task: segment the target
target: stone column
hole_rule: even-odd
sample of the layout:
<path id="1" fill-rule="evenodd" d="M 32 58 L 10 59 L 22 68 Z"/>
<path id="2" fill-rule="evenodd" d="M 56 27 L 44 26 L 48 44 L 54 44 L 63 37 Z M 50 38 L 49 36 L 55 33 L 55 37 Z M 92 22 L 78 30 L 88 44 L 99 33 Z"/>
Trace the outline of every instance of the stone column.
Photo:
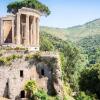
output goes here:
<path id="1" fill-rule="evenodd" d="M 16 44 L 20 45 L 21 42 L 20 38 L 21 40 L 20 33 L 20 15 L 22 14 L 17 13 L 17 24 L 16 37 Z"/>
<path id="2" fill-rule="evenodd" d="M 31 27 L 30 38 L 31 38 L 30 42 L 32 46 L 33 38 L 33 28 L 32 30 L 33 26 L 33 24 L 32 22 Z"/>
<path id="3" fill-rule="evenodd" d="M 0 44 L 3 44 L 4 43 L 3 30 L 3 21 L 4 20 L 0 19 Z"/>
<path id="4" fill-rule="evenodd" d="M 36 30 L 36 43 L 38 47 L 39 45 L 39 18 L 37 18 L 36 25 L 37 25 L 36 28 L 37 32 Z"/>
<path id="5" fill-rule="evenodd" d="M 15 43 L 14 36 L 14 20 L 12 20 L 12 43 Z"/>
<path id="6" fill-rule="evenodd" d="M 33 43 L 32 43 L 35 47 L 36 43 L 36 17 L 34 15 L 33 20 Z"/>
<path id="7" fill-rule="evenodd" d="M 29 15 L 26 15 L 26 26 L 25 39 L 25 43 L 23 44 L 28 45 L 29 45 Z"/>

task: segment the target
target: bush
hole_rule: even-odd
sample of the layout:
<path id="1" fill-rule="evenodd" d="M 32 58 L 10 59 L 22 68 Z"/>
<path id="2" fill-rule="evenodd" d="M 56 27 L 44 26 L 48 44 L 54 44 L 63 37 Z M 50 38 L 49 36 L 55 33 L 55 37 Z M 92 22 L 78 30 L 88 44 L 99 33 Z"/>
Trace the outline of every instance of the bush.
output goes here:
<path id="1" fill-rule="evenodd" d="M 26 91 L 28 95 L 27 95 L 29 99 L 30 100 L 61 100 L 60 97 L 56 96 L 52 96 L 54 97 L 48 95 L 43 89 L 37 87 L 36 82 L 33 80 L 28 81 L 25 85 L 25 91 Z M 65 98 L 64 100 L 66 100 Z"/>
<path id="2" fill-rule="evenodd" d="M 96 100 L 94 99 L 90 96 L 85 94 L 84 92 L 80 92 L 76 98 L 76 100 Z"/>
<path id="3" fill-rule="evenodd" d="M 29 60 L 32 59 L 36 61 L 41 61 L 41 56 L 39 52 L 38 52 L 34 54 L 30 54 L 25 57 L 25 60 Z"/>
<path id="4" fill-rule="evenodd" d="M 37 98 L 37 100 L 48 100 L 48 96 L 46 92 L 42 89 L 40 89 L 32 96 L 35 98 Z"/>
<path id="5" fill-rule="evenodd" d="M 6 59 L 2 57 L 0 59 L 0 65 L 4 65 L 8 63 Z"/>
<path id="6" fill-rule="evenodd" d="M 29 60 L 33 58 L 33 54 L 28 54 L 27 56 L 26 54 L 25 60 Z"/>
<path id="7" fill-rule="evenodd" d="M 14 50 L 26 50 L 26 48 L 22 47 L 18 47 L 14 48 Z"/>
<path id="8" fill-rule="evenodd" d="M 11 65 L 11 62 L 16 59 L 21 58 L 22 58 L 22 55 L 14 55 L 16 54 L 6 57 L 0 57 L 0 65 Z"/>
<path id="9" fill-rule="evenodd" d="M 33 55 L 33 59 L 36 61 L 41 61 L 41 56 L 39 52 L 38 52 Z"/>
<path id="10" fill-rule="evenodd" d="M 31 92 L 33 95 L 37 90 L 37 86 L 35 81 L 33 80 L 28 81 L 25 85 L 25 89 L 27 92 Z"/>
<path id="11" fill-rule="evenodd" d="M 54 48 L 53 44 L 45 37 L 45 40 L 42 36 L 41 38 L 40 41 L 41 39 L 40 46 L 40 50 L 43 51 L 52 51 Z"/>

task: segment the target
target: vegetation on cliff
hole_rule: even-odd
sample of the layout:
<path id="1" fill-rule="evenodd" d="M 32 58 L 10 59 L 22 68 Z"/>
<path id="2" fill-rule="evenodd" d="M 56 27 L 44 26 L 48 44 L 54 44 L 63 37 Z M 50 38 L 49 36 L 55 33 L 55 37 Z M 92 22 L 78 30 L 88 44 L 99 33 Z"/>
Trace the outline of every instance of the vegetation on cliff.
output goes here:
<path id="1" fill-rule="evenodd" d="M 92 21 L 80 26 L 77 26 L 65 29 L 55 28 L 45 27 L 41 27 L 42 36 L 41 37 L 45 39 L 46 38 L 45 44 L 43 41 L 43 43 L 41 49 L 42 50 L 57 50 L 61 52 L 62 66 L 63 74 L 63 78 L 66 84 L 67 84 L 64 88 L 68 87 L 67 88 L 67 93 L 68 93 L 70 94 L 74 91 L 74 96 L 76 100 L 95 100 L 100 99 L 99 95 L 100 91 L 99 92 L 100 80 L 99 76 L 100 56 L 100 37 L 99 32 L 100 34 L 100 27 L 99 29 L 100 23 L 100 19 L 99 19 Z M 50 44 L 50 47 L 47 45 L 46 44 Z M 71 41 L 75 43 L 73 43 L 69 42 Z M 69 90 L 71 87 L 71 91 Z M 69 93 L 70 92 L 68 91 L 72 92 L 70 93 Z M 44 46 L 44 49 L 43 48 Z M 73 81 L 74 80 L 76 81 Z M 69 86 L 69 89 L 68 88 Z"/>
<path id="2" fill-rule="evenodd" d="M 61 99 L 57 96 L 53 97 L 51 97 L 48 95 L 47 94 L 43 89 L 38 87 L 36 82 L 33 80 L 28 81 L 25 85 L 25 90 L 28 94 L 28 96 L 29 100 L 59 100 Z"/>
<path id="3" fill-rule="evenodd" d="M 66 29 L 53 28 L 45 27 L 41 27 L 41 40 L 40 38 L 41 48 L 40 46 L 41 51 L 59 51 L 61 56 L 62 68 L 62 78 L 64 82 L 64 88 L 67 93 L 72 96 L 72 93 L 74 93 L 73 96 L 76 100 L 100 100 L 100 89 L 99 91 L 100 85 L 100 34 L 100 19 L 98 19 L 87 23 L 86 24 L 68 28 Z M 50 13 L 50 11 L 48 7 L 36 0 L 24 0 L 20 1 L 17 1 L 12 3 L 7 6 L 8 10 L 8 12 L 10 12 L 15 14 L 18 10 L 24 6 L 25 7 L 32 8 L 38 10 L 43 14 L 45 15 L 49 15 Z M 35 86 L 34 82 L 28 82 L 26 86 L 26 91 L 31 91 L 33 95 L 33 99 L 35 97 L 41 100 L 49 100 L 48 95 L 43 90 L 39 89 L 37 89 L 37 92 L 33 93 L 33 86 Z M 17 57 L 9 57 L 7 58 L 0 58 L 0 62 L 4 64 L 9 61 L 11 61 Z M 58 96 L 57 99 L 55 96 L 54 100 L 59 100 Z M 27 59 L 31 58 L 31 56 L 29 57 L 27 57 Z M 35 87 L 34 91 L 36 89 Z M 66 97 L 68 96 L 66 95 L 65 95 Z"/>
<path id="4" fill-rule="evenodd" d="M 14 54 L 9 56 L 3 57 L 4 55 L 0 57 L 0 66 L 4 65 L 8 65 L 8 66 L 12 64 L 12 61 L 16 60 L 14 59 L 19 59 L 23 57 L 24 56 L 18 54 Z"/>
<path id="5" fill-rule="evenodd" d="M 42 47 L 39 48 L 43 51 L 46 50 L 52 51 L 51 50 L 55 51 L 59 51 L 61 53 L 62 69 L 62 77 L 66 85 L 66 83 L 69 83 L 73 91 L 78 91 L 79 89 L 78 81 L 79 81 L 78 79 L 80 75 L 81 72 L 84 68 L 87 63 L 87 56 L 82 54 L 78 48 L 73 44 L 71 42 L 65 41 L 62 40 L 56 37 L 53 37 L 52 35 L 44 33 L 41 33 L 41 42 L 40 42 Z M 51 45 L 47 45 L 46 44 L 50 43 Z M 44 42 L 43 39 L 46 40 L 48 40 Z M 68 91 L 66 92 L 69 92 L 69 89 L 67 89 Z M 52 49 L 51 47 L 50 49 L 51 46 L 52 45 Z M 45 48 L 45 44 L 46 46 Z"/>

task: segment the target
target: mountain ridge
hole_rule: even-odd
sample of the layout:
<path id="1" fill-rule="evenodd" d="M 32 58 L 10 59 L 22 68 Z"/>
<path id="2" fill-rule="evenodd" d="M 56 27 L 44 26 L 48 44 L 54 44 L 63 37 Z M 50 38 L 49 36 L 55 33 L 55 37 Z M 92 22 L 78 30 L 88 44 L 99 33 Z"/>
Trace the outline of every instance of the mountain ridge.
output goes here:
<path id="1" fill-rule="evenodd" d="M 73 26 L 68 28 L 61 28 L 47 27 L 44 26 L 40 28 L 40 30 L 46 33 L 48 33 L 55 36 L 60 38 L 61 39 L 66 40 L 70 40 L 74 42 L 80 41 L 81 39 L 87 37 L 88 36 L 92 36 L 100 34 L 100 18 L 93 20 L 82 25 Z"/>

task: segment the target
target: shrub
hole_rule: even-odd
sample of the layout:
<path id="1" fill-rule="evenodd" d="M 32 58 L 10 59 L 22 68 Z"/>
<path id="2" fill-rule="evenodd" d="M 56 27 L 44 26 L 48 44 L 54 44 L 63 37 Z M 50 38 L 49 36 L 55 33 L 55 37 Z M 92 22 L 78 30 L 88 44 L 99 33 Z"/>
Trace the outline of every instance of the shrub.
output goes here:
<path id="1" fill-rule="evenodd" d="M 1 59 L 0 57 L 0 65 L 3 65 L 7 63 L 7 60 L 6 59 L 2 57 Z"/>
<path id="2" fill-rule="evenodd" d="M 29 60 L 33 58 L 33 54 L 28 54 L 27 56 L 26 54 L 25 60 Z"/>
<path id="3" fill-rule="evenodd" d="M 22 47 L 18 47 L 14 48 L 14 50 L 26 50 L 26 48 Z"/>
<path id="4" fill-rule="evenodd" d="M 39 52 L 37 52 L 37 53 L 33 55 L 33 59 L 36 61 L 41 61 L 41 56 Z"/>
<path id="5" fill-rule="evenodd" d="M 41 61 L 41 56 L 39 52 L 38 52 L 34 54 L 30 54 L 25 57 L 25 60 L 29 60 L 32 59 L 36 61 Z"/>
<path id="6" fill-rule="evenodd" d="M 45 51 L 50 51 L 54 50 L 54 47 L 52 43 L 46 38 L 44 39 L 42 36 L 41 38 L 40 41 L 41 39 L 40 46 L 40 50 Z"/>
<path id="7" fill-rule="evenodd" d="M 42 89 L 39 89 L 34 95 L 33 97 L 38 99 L 36 100 L 48 100 L 48 96 L 46 92 Z"/>
<path id="8" fill-rule="evenodd" d="M 22 55 L 16 55 L 18 54 L 14 55 L 16 54 L 6 57 L 7 61 L 10 61 L 18 58 L 22 58 Z"/>
<path id="9" fill-rule="evenodd" d="M 30 100 L 61 100 L 59 96 L 50 96 L 42 89 L 37 87 L 36 82 L 34 80 L 30 80 L 25 84 L 25 88 L 24 88 L 28 95 L 27 95 L 29 99 Z M 64 100 L 66 100 L 65 98 Z"/>
<path id="10" fill-rule="evenodd" d="M 16 54 L 6 57 L 1 57 L 0 60 L 0 65 L 11 65 L 11 62 L 15 59 L 22 58 L 22 55 L 14 55 Z"/>
<path id="11" fill-rule="evenodd" d="M 35 94 L 35 93 L 37 90 L 37 86 L 35 81 L 33 80 L 28 81 L 25 85 L 25 89 L 27 92 L 27 93 L 31 94 Z"/>
<path id="12" fill-rule="evenodd" d="M 76 98 L 76 100 L 96 100 L 90 96 L 85 94 L 84 92 L 80 92 Z"/>

